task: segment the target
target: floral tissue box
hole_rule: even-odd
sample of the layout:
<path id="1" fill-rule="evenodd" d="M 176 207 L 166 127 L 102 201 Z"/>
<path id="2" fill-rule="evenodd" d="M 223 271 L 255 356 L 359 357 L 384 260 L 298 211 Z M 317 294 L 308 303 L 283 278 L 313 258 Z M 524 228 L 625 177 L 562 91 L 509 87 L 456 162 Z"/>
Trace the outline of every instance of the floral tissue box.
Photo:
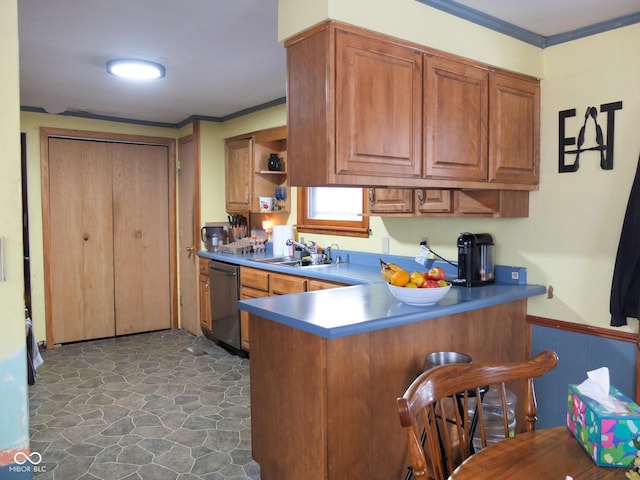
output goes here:
<path id="1" fill-rule="evenodd" d="M 568 397 L 567 426 L 597 465 L 612 467 L 629 467 L 635 459 L 640 447 L 640 407 L 613 386 L 610 386 L 610 395 L 627 408 L 628 412 L 612 412 L 596 401 L 582 394 L 575 385 L 569 385 Z"/>

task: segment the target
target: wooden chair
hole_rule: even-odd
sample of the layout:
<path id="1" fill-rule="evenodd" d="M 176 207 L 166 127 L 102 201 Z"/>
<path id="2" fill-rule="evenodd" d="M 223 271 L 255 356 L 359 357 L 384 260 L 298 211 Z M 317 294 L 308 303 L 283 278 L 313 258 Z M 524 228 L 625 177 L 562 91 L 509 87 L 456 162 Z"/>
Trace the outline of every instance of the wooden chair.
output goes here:
<path id="1" fill-rule="evenodd" d="M 521 380 L 525 381 L 523 398 L 518 398 L 518 403 L 522 402 L 526 431 L 534 431 L 537 411 L 533 379 L 542 375 L 556 366 L 558 358 L 554 351 L 544 351 L 532 359 L 519 363 L 467 364 L 450 364 L 435 367 L 425 371 L 411 384 L 402 397 L 397 399 L 400 420 L 407 433 L 409 462 L 415 479 L 434 478 L 438 480 L 445 480 L 459 464 L 473 453 L 471 428 L 475 399 L 481 397 L 481 390 L 487 386 L 500 389 L 504 421 L 505 438 L 509 436 L 506 410 L 505 383 Z M 487 443 L 481 402 L 477 402 L 475 427 L 484 448 Z"/>

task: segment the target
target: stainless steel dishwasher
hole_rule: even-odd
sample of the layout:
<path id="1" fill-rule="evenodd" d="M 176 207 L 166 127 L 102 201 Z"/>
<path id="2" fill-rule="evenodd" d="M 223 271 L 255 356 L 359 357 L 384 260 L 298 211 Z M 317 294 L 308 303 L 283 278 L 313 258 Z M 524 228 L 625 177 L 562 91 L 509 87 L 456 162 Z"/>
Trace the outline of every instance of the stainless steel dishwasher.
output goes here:
<path id="1" fill-rule="evenodd" d="M 233 353 L 242 354 L 241 345 L 239 312 L 237 307 L 239 288 L 239 266 L 212 260 L 209 263 L 210 297 L 212 321 L 212 331 L 213 337 L 221 342 L 223 347 L 229 347 Z"/>

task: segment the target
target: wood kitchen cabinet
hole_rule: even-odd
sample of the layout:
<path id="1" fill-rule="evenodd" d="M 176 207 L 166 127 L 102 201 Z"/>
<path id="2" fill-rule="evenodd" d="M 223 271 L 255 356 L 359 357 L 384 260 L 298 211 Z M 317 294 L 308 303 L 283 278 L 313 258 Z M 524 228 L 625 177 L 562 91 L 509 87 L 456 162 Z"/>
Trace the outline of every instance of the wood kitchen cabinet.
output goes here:
<path id="1" fill-rule="evenodd" d="M 254 143 L 252 137 L 244 138 L 233 139 L 225 141 L 225 180 L 226 212 L 244 212 L 249 211 L 253 184 L 252 180 L 253 150 Z"/>
<path id="2" fill-rule="evenodd" d="M 456 182 L 473 181 L 487 182 L 490 189 L 493 183 L 513 185 L 537 185 L 539 160 L 539 81 L 527 77 L 491 71 L 486 67 L 425 54 L 425 108 L 424 112 L 425 130 L 425 148 L 424 167 L 425 177 L 431 179 L 450 179 Z"/>
<path id="3" fill-rule="evenodd" d="M 467 217 L 471 216 L 493 218 L 528 217 L 529 207 L 529 196 L 527 191 L 508 190 L 416 189 L 396 189 L 370 188 L 368 214 L 378 216 L 398 216 L 402 217 L 419 216 L 448 217 Z"/>
<path id="4" fill-rule="evenodd" d="M 233 213 L 251 212 L 255 213 L 260 212 L 259 196 L 274 197 L 277 185 L 288 187 L 287 172 L 287 162 L 286 127 L 283 126 L 250 133 L 245 135 L 225 139 L 225 169 L 226 211 Z M 277 171 L 268 170 L 268 162 L 269 156 L 274 153 L 280 158 L 281 170 Z M 282 211 L 290 211 L 290 194 L 287 199 L 279 203 Z"/>
<path id="5" fill-rule="evenodd" d="M 287 87 L 289 176 L 290 184 L 299 186 L 342 185 L 456 189 L 535 190 L 538 184 L 539 149 L 539 81 L 534 79 L 355 27 L 328 21 L 286 41 L 288 77 Z M 395 209 L 400 206 L 382 202 L 379 207 Z"/>
<path id="6" fill-rule="evenodd" d="M 342 283 L 324 280 L 312 279 L 308 279 L 307 284 L 307 291 L 313 291 L 324 290 L 342 287 L 348 285 Z"/>
<path id="7" fill-rule="evenodd" d="M 264 270 L 248 267 L 240 267 L 240 300 L 265 297 L 269 295 L 269 279 L 270 273 Z M 241 310 L 240 313 L 241 345 L 242 349 L 248 352 L 250 351 L 249 318 L 249 313 Z"/>
<path id="8" fill-rule="evenodd" d="M 286 42 L 287 51 L 288 153 L 292 160 L 289 166 L 290 184 L 304 186 L 342 184 L 386 184 L 390 176 L 401 178 L 420 178 L 421 141 L 422 57 L 419 51 L 402 45 L 380 40 L 378 36 L 361 34 L 358 29 L 336 29 L 334 22 L 328 22 Z"/>
<path id="9" fill-rule="evenodd" d="M 309 278 L 303 276 L 278 273 L 251 267 L 240 267 L 240 300 L 265 297 L 275 295 L 279 295 L 332 288 L 336 288 L 345 284 Z M 249 312 L 240 310 L 241 334 L 241 341 L 242 349 L 248 352 L 250 351 L 249 328 Z"/>
<path id="10" fill-rule="evenodd" d="M 400 216 L 407 217 L 425 215 L 433 213 L 449 213 L 453 214 L 453 190 L 434 189 L 369 188 L 368 195 L 369 199 L 368 214 L 375 216 Z"/>
<path id="11" fill-rule="evenodd" d="M 489 78 L 490 111 L 489 116 L 489 182 L 496 183 L 538 185 L 539 179 L 540 110 L 540 90 L 538 81 L 527 77 L 514 76 L 493 72 Z"/>
<path id="12" fill-rule="evenodd" d="M 306 278 L 295 275 L 291 275 L 276 273 L 269 273 L 270 277 L 269 281 L 270 287 L 270 295 L 281 295 L 285 294 L 307 292 L 307 282 Z"/>
<path id="13" fill-rule="evenodd" d="M 200 316 L 200 322 L 201 328 L 204 334 L 212 335 L 212 317 L 211 313 L 210 290 L 208 263 L 208 259 L 204 258 L 199 258 L 199 294 Z"/>
<path id="14" fill-rule="evenodd" d="M 473 65 L 435 56 L 425 55 L 424 98 L 424 141 L 425 145 L 424 172 L 426 177 L 462 181 L 486 181 L 488 174 L 488 74 L 487 70 Z"/>
<path id="15" fill-rule="evenodd" d="M 368 209 L 368 213 L 372 215 L 379 215 L 383 216 L 387 214 L 407 214 L 412 215 L 414 211 L 414 195 L 412 189 L 390 188 L 368 188 L 368 198 L 369 204 Z"/>

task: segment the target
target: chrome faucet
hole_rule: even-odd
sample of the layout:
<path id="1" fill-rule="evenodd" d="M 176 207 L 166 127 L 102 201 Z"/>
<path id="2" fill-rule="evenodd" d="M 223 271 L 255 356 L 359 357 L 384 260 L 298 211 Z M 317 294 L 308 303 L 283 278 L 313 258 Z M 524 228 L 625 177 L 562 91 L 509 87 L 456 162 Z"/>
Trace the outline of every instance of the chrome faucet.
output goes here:
<path id="1" fill-rule="evenodd" d="M 339 245 L 336 243 L 332 243 L 330 246 L 325 249 L 327 253 L 329 260 L 334 262 L 337 264 L 342 263 L 342 259 L 340 253 Z M 336 255 L 335 253 L 335 257 L 334 259 L 333 252 L 333 248 L 334 246 L 337 251 Z"/>
<path id="2" fill-rule="evenodd" d="M 316 249 L 316 245 L 313 241 L 312 243 L 312 247 L 308 247 L 306 244 L 298 242 L 292 239 L 288 239 L 286 242 L 286 245 L 289 246 L 293 245 L 301 249 L 305 252 L 310 255 L 316 252 L 315 247 Z"/>

